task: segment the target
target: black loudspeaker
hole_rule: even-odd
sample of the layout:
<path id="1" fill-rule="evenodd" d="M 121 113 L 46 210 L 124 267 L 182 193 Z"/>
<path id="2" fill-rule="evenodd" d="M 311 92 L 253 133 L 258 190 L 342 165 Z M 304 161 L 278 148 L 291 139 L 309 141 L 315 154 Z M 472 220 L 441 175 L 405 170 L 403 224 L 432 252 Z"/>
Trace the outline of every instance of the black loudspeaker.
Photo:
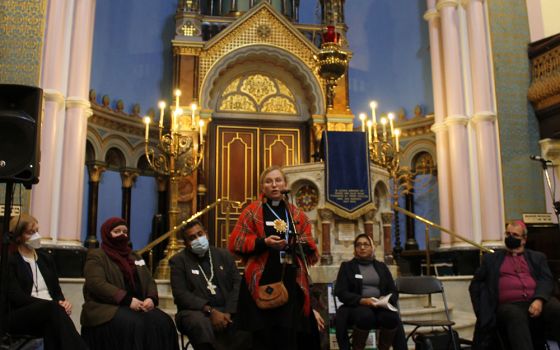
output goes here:
<path id="1" fill-rule="evenodd" d="M 20 85 L 0 84 L 0 183 L 5 182 L 22 183 L 28 188 L 39 181 L 40 146 L 40 134 L 41 126 L 43 93 L 42 89 L 36 87 Z"/>

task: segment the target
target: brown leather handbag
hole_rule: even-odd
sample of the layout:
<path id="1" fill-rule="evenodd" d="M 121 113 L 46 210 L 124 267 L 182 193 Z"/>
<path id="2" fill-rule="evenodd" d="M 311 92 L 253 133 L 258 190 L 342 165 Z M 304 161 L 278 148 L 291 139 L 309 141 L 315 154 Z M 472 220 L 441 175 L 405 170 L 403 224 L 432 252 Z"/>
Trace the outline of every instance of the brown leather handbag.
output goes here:
<path id="1" fill-rule="evenodd" d="M 281 278 L 279 282 L 259 286 L 258 290 L 258 294 L 256 302 L 257 306 L 261 309 L 271 309 L 279 307 L 287 303 L 289 298 L 288 292 L 283 283 L 284 272 L 285 268 L 285 262 L 283 265 Z"/>

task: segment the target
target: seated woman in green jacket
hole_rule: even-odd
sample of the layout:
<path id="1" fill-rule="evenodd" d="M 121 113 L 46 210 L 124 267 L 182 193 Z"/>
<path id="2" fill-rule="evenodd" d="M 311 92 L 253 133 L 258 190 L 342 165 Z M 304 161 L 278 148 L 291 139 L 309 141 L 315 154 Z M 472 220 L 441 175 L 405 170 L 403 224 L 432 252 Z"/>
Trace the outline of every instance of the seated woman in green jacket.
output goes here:
<path id="1" fill-rule="evenodd" d="M 128 230 L 126 222 L 120 218 L 113 217 L 108 219 L 101 227 L 102 244 L 100 249 L 92 249 L 88 253 L 84 269 L 84 303 L 81 315 L 82 335 L 92 350 L 112 349 L 127 350 L 178 349 L 177 334 L 173 321 L 169 316 L 157 308 L 158 302 L 157 288 L 154 280 L 142 259 L 132 253 L 129 244 Z"/>

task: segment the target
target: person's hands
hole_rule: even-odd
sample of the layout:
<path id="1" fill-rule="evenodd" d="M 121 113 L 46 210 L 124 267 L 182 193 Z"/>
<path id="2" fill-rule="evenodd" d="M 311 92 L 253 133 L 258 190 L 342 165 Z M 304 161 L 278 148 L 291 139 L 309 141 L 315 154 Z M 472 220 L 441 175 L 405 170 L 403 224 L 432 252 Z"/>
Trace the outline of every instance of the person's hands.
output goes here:
<path id="1" fill-rule="evenodd" d="M 325 322 L 324 320 L 319 313 L 314 308 L 313 311 L 315 318 L 316 319 L 319 332 L 321 332 L 325 330 Z"/>
<path id="2" fill-rule="evenodd" d="M 143 302 L 136 298 L 132 298 L 129 308 L 135 311 L 142 311 L 143 303 Z"/>
<path id="3" fill-rule="evenodd" d="M 374 308 L 376 307 L 375 302 L 370 298 L 361 298 L 359 304 L 360 302 L 360 305 L 366 306 Z"/>
<path id="4" fill-rule="evenodd" d="M 218 331 L 221 331 L 228 327 L 232 322 L 231 319 L 231 315 L 226 313 L 223 313 L 218 310 L 214 309 L 212 309 L 210 317 L 211 322 L 214 329 Z"/>
<path id="5" fill-rule="evenodd" d="M 155 306 L 152 299 L 151 298 L 147 298 L 142 302 L 141 309 L 142 311 L 147 312 L 153 310 Z"/>
<path id="6" fill-rule="evenodd" d="M 266 237 L 264 241 L 267 246 L 275 249 L 280 250 L 284 249 L 287 244 L 287 242 L 283 239 L 276 235 L 272 235 L 267 237 Z"/>
<path id="7" fill-rule="evenodd" d="M 71 315 L 72 309 L 72 304 L 67 300 L 61 300 L 57 302 L 59 303 L 59 305 L 64 308 L 64 309 L 67 314 L 67 315 Z"/>
<path id="8" fill-rule="evenodd" d="M 539 317 L 542 311 L 543 303 L 541 299 L 535 299 L 530 305 L 528 310 L 530 318 L 531 317 Z"/>

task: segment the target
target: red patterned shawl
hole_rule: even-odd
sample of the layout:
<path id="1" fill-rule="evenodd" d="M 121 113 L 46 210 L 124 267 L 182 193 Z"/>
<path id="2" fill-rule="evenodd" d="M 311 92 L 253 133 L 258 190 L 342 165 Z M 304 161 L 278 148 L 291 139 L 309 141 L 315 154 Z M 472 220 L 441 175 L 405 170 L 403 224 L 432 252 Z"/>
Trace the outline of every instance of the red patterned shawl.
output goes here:
<path id="1" fill-rule="evenodd" d="M 232 253 L 250 257 L 244 259 L 245 269 L 245 279 L 249 290 L 254 299 L 256 299 L 259 285 L 269 255 L 268 250 L 259 255 L 249 255 L 254 251 L 255 247 L 256 239 L 265 237 L 262 201 L 254 201 L 247 206 L 241 214 L 229 238 L 228 244 L 228 248 Z M 307 217 L 304 212 L 293 205 L 289 204 L 290 210 L 293 216 L 294 221 L 298 223 L 296 226 L 297 232 L 301 234 L 301 240 L 305 241 L 313 249 L 314 253 L 306 256 L 308 265 L 313 265 L 318 261 L 319 256 L 315 242 L 311 234 L 311 226 Z M 301 268 L 297 269 L 296 282 L 300 287 L 304 295 L 304 311 L 305 315 L 309 315 L 311 308 L 309 290 L 309 283 L 303 262 L 300 257 L 297 257 L 297 264 Z"/>

